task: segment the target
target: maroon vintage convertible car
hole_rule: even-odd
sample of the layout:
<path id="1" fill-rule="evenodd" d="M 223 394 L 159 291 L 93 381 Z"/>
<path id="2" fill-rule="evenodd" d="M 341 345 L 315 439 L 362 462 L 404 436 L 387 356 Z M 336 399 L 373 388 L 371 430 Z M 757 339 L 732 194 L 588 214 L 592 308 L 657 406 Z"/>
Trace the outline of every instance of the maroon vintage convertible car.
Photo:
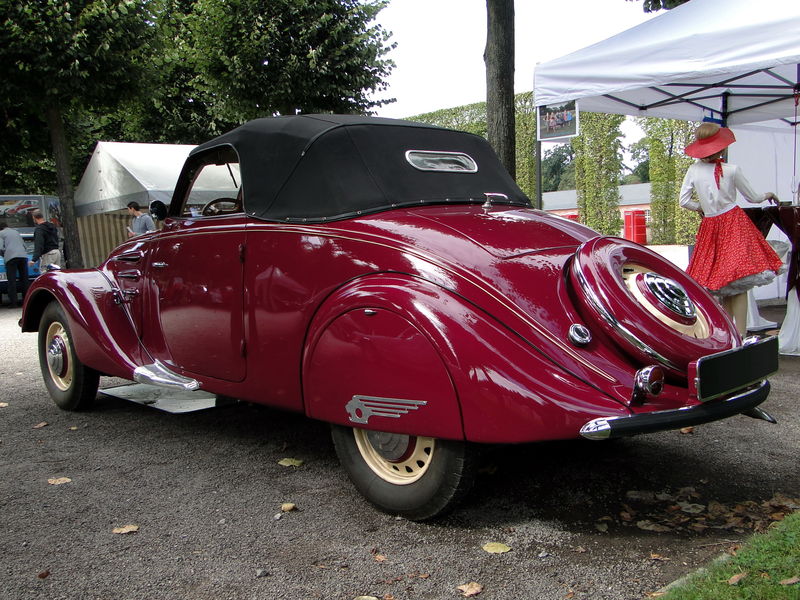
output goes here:
<path id="1" fill-rule="evenodd" d="M 481 137 L 411 122 L 352 116 L 308 115 L 254 120 L 193 150 L 184 166 L 162 229 L 121 244 L 99 268 L 46 273 L 30 288 L 21 322 L 24 331 L 38 331 L 41 368 L 50 396 L 65 410 L 85 409 L 95 398 L 101 373 L 190 391 L 195 389 L 298 412 L 331 423 L 337 453 L 355 486 L 378 508 L 414 519 L 432 518 L 453 504 L 470 486 L 475 445 L 575 438 L 605 439 L 689 426 L 743 413 L 770 420 L 759 407 L 770 390 L 765 377 L 777 369 L 777 339 L 743 340 L 719 305 L 685 273 L 646 248 L 619 238 L 604 237 L 581 225 L 534 210 Z"/>

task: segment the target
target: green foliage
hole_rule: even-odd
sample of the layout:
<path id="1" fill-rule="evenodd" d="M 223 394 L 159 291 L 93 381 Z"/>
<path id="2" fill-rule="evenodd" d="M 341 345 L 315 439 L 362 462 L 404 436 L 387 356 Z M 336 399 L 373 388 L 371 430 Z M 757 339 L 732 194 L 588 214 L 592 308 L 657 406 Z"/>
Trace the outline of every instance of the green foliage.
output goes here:
<path id="1" fill-rule="evenodd" d="M 370 24 L 388 0 L 197 0 L 187 18 L 193 62 L 202 90 L 214 97 L 214 113 L 224 119 L 245 120 L 257 117 L 305 112 L 365 113 L 385 102 L 368 100 L 368 94 L 386 89 L 384 79 L 395 65 L 384 57 L 395 45 L 386 45 L 390 35 L 378 24 Z"/>
<path id="2" fill-rule="evenodd" d="M 565 143 L 554 147 L 544 153 L 542 163 L 542 191 L 547 192 L 556 191 L 562 189 L 575 189 L 561 187 L 562 179 L 566 182 L 569 178 L 568 171 L 572 172 L 571 182 L 574 184 L 574 166 L 573 162 L 575 153 L 571 144 Z"/>
<path id="3" fill-rule="evenodd" d="M 68 107 L 76 103 L 85 106 L 113 106 L 119 97 L 135 87 L 137 70 L 142 66 L 136 58 L 150 40 L 152 32 L 148 2 L 142 0 L 0 0 L 0 81 L 0 106 L 24 99 L 25 105 L 33 110 L 53 106 Z"/>
<path id="4" fill-rule="evenodd" d="M 536 140 L 536 114 L 532 91 L 515 95 L 516 127 L 516 181 L 522 191 L 533 199 L 536 189 L 535 155 L 533 150 Z M 436 111 L 409 117 L 410 120 L 468 132 L 487 138 L 486 102 L 481 102 Z"/>
<path id="5" fill-rule="evenodd" d="M 738 600 L 742 599 L 765 600 L 787 600 L 800 598 L 800 583 L 789 583 L 798 576 L 800 561 L 800 512 L 794 512 L 766 533 L 754 536 L 735 556 L 723 562 L 719 562 L 693 576 L 686 582 L 669 591 L 661 600 Z M 729 583 L 735 575 L 741 577 L 735 584 Z"/>
<path id="6" fill-rule="evenodd" d="M 619 196 L 618 183 L 622 169 L 620 126 L 625 116 L 597 113 L 581 113 L 581 134 L 570 141 L 575 152 L 575 171 L 579 213 L 584 224 L 606 235 L 619 235 L 622 225 L 622 220 L 619 213 Z"/>
<path id="7" fill-rule="evenodd" d="M 646 137 L 642 141 L 647 148 L 649 159 L 649 173 L 651 185 L 651 221 L 650 226 L 651 242 L 655 244 L 693 244 L 699 220 L 696 214 L 679 208 L 678 199 L 683 177 L 692 160 L 683 153 L 683 149 L 691 139 L 695 124 L 677 120 L 654 118 L 638 118 L 637 122 L 643 129 Z"/>

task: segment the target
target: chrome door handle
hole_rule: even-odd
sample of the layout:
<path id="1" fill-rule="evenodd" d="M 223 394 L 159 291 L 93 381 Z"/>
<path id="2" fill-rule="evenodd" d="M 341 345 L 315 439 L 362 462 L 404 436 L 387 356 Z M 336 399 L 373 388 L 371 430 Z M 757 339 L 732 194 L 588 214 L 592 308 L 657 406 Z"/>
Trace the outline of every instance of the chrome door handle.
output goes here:
<path id="1" fill-rule="evenodd" d="M 168 266 L 168 263 L 159 261 L 157 261 L 152 263 L 152 266 L 156 268 L 164 268 Z"/>

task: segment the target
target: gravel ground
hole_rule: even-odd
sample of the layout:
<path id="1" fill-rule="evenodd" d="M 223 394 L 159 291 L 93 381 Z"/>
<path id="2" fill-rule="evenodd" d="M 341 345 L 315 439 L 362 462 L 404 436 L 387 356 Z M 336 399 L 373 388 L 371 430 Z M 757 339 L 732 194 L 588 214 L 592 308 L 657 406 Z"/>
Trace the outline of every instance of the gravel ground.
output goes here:
<path id="1" fill-rule="evenodd" d="M 798 378 L 800 358 L 783 357 L 765 408 L 779 420 L 778 426 L 741 416 L 696 428 L 692 433 L 671 432 L 605 443 L 582 441 L 488 448 L 476 489 L 454 514 L 432 523 L 417 524 L 375 511 L 358 496 L 337 463 L 326 425 L 245 403 L 178 416 L 103 395 L 92 412 L 70 413 L 57 410 L 41 383 L 33 334 L 21 334 L 16 324 L 20 309 L 0 310 L 1 363 L 0 464 L 0 597 L 4 600 L 101 599 L 105 600 L 326 598 L 350 600 L 364 594 L 386 600 L 460 598 L 459 586 L 475 581 L 483 586 L 480 600 L 520 598 L 543 599 L 640 599 L 700 566 L 768 524 L 782 508 L 779 496 L 800 497 Z M 490 541 L 508 545 L 511 551 L 492 555 L 481 548 Z M 303 460 L 299 468 L 278 465 L 283 457 Z M 773 320 L 782 318 L 780 306 L 761 312 Z M 114 534 L 115 527 L 138 525 L 136 533 Z M 297 510 L 281 513 L 281 503 L 295 503 Z M 47 480 L 66 477 L 72 481 L 55 486 Z M 100 386 L 118 385 L 121 380 L 103 379 Z"/>

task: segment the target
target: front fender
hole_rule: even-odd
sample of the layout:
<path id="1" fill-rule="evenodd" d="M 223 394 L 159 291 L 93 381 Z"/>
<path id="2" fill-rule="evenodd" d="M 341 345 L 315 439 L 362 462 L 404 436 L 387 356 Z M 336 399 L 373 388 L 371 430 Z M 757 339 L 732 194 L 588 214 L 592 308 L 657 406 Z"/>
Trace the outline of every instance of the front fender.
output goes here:
<path id="1" fill-rule="evenodd" d="M 393 432 L 492 443 L 506 443 L 575 438 L 586 421 L 601 415 L 629 416 L 630 410 L 567 372 L 491 316 L 454 293 L 412 276 L 388 274 L 370 276 L 355 280 L 329 297 L 312 320 L 303 361 L 303 380 L 306 409 L 310 416 L 341 424 Z M 371 415 L 366 423 L 355 408 L 368 411 L 383 410 L 392 416 Z M 371 405 L 369 398 L 379 399 Z"/>
<path id="2" fill-rule="evenodd" d="M 115 291 L 108 280 L 98 270 L 56 271 L 47 273 L 37 278 L 31 286 L 25 300 L 20 326 L 24 332 L 36 332 L 43 312 L 49 302 L 56 301 L 62 306 L 69 321 L 75 352 L 82 363 L 102 373 L 131 379 L 135 368 L 144 363 L 141 346 L 129 318 L 122 305 L 117 303 Z"/>

